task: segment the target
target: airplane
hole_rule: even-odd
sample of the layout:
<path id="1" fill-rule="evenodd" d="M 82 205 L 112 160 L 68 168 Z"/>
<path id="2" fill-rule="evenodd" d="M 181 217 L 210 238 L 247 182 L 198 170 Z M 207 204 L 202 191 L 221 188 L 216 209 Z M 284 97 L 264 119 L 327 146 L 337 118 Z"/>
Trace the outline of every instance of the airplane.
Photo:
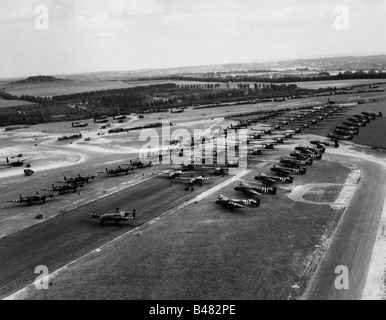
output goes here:
<path id="1" fill-rule="evenodd" d="M 230 199 L 222 195 L 219 195 L 219 196 L 215 202 L 215 204 L 223 206 L 224 208 L 229 207 L 231 211 L 232 213 L 235 207 L 236 208 L 259 207 L 260 203 L 260 200 L 246 199 L 247 200 L 235 199 Z"/>
<path id="2" fill-rule="evenodd" d="M 6 164 L 3 164 L 11 167 L 20 167 L 24 166 L 24 162 L 28 160 L 27 159 L 23 159 L 23 160 L 18 159 L 17 161 L 11 162 L 7 156 L 6 159 Z"/>
<path id="3" fill-rule="evenodd" d="M 325 153 L 325 147 L 319 147 L 313 148 L 306 146 L 299 146 L 294 148 L 296 149 L 294 150 L 301 151 L 305 150 L 311 152 L 312 152 L 316 154 Z"/>
<path id="4" fill-rule="evenodd" d="M 273 150 L 274 148 L 274 144 L 270 143 L 263 143 L 259 142 L 257 143 L 252 141 L 248 141 L 247 144 L 253 146 L 251 145 L 256 146 L 260 146 L 258 147 L 262 149 L 263 150 Z"/>
<path id="5" fill-rule="evenodd" d="M 262 181 L 265 184 L 270 185 L 276 183 L 292 183 L 294 179 L 292 176 L 288 177 L 284 177 L 268 176 L 264 174 L 260 173 L 260 174 L 254 177 L 254 179 L 258 181 Z"/>
<path id="6" fill-rule="evenodd" d="M 360 126 L 359 127 L 358 123 L 353 122 L 349 121 L 345 121 L 344 123 L 343 121 L 343 125 L 350 126 L 357 130 L 359 130 Z"/>
<path id="7" fill-rule="evenodd" d="M 360 119 L 354 118 L 348 118 L 347 120 L 351 122 L 357 123 L 359 125 L 363 127 L 366 127 L 367 124 L 368 123 Z"/>
<path id="8" fill-rule="evenodd" d="M 285 176 L 293 174 L 306 174 L 307 170 L 306 168 L 286 168 L 275 165 L 275 166 L 270 169 L 270 170 L 279 174 L 279 175 L 283 175 Z"/>
<path id="9" fill-rule="evenodd" d="M 123 120 L 127 119 L 127 116 L 122 115 L 120 116 L 115 116 L 114 115 L 113 120 Z"/>
<path id="10" fill-rule="evenodd" d="M 114 169 L 109 169 L 107 168 L 106 167 L 105 172 L 97 172 L 101 174 L 104 173 L 111 175 L 114 175 L 116 177 L 120 174 L 124 174 L 128 175 L 129 171 L 131 171 L 135 169 L 132 167 L 123 168 L 120 166 L 118 166 L 118 167 Z"/>
<path id="11" fill-rule="evenodd" d="M 330 133 L 326 136 L 332 140 L 353 140 L 353 136 L 349 135 L 336 135 L 332 133 Z"/>
<path id="12" fill-rule="evenodd" d="M 336 128 L 335 130 L 334 128 L 334 133 L 340 134 L 343 135 L 358 135 L 359 133 L 359 131 L 355 131 L 344 129 L 340 129 Z"/>
<path id="13" fill-rule="evenodd" d="M 310 159 L 321 160 L 322 158 L 322 154 L 318 153 L 314 153 L 310 151 L 305 150 L 301 150 L 299 154 L 299 152 L 294 152 L 289 155 L 292 157 L 297 158 L 302 160 L 306 160 L 312 158 Z"/>
<path id="14" fill-rule="evenodd" d="M 263 137 L 259 134 L 248 134 L 247 137 L 247 139 L 255 139 L 257 140 L 262 138 Z"/>
<path id="15" fill-rule="evenodd" d="M 291 158 L 288 158 L 282 157 L 280 161 L 280 163 L 282 163 L 286 165 L 286 166 L 289 165 L 294 166 L 292 165 L 299 166 L 309 165 L 309 166 L 313 164 L 313 160 L 309 158 L 304 160 L 295 160 Z"/>
<path id="16" fill-rule="evenodd" d="M 151 161 L 147 164 L 145 164 L 140 161 L 134 161 L 130 160 L 130 166 L 132 166 L 136 168 L 140 168 L 151 167 L 153 165 Z"/>
<path id="17" fill-rule="evenodd" d="M 54 184 L 52 184 L 52 188 L 40 190 L 43 191 L 51 191 L 59 193 L 57 194 L 62 194 L 68 192 L 72 192 L 76 193 L 78 188 L 81 187 L 85 186 L 83 185 L 74 184 L 70 184 L 59 186 L 54 186 Z"/>
<path id="18" fill-rule="evenodd" d="M 104 123 L 108 123 L 109 121 L 109 120 L 105 118 L 104 119 L 100 118 L 102 119 L 94 119 L 94 123 L 99 123 L 103 124 Z"/>
<path id="19" fill-rule="evenodd" d="M 208 165 L 206 166 L 201 166 L 195 169 L 203 171 L 208 171 L 213 170 L 213 174 L 216 175 L 225 175 L 229 174 L 229 167 L 216 166 L 216 167 Z"/>
<path id="20" fill-rule="evenodd" d="M 250 149 L 248 150 L 247 151 L 247 155 L 256 156 L 263 155 L 263 150 L 258 150 Z"/>
<path id="21" fill-rule="evenodd" d="M 270 135 L 272 134 L 272 130 L 265 130 L 251 129 L 251 131 L 257 132 L 261 134 Z"/>
<path id="22" fill-rule="evenodd" d="M 336 129 L 346 130 L 355 131 L 359 132 L 359 127 L 351 126 L 342 125 L 338 125 L 337 124 Z"/>
<path id="23" fill-rule="evenodd" d="M 80 122 L 72 122 L 72 126 L 73 128 L 78 127 L 87 127 L 88 125 L 88 123 Z"/>
<path id="24" fill-rule="evenodd" d="M 187 173 L 182 171 L 183 170 L 178 170 L 180 171 L 168 171 L 160 172 L 160 174 L 165 175 L 169 178 L 172 179 L 176 177 L 179 177 L 184 174 L 188 174 Z"/>
<path id="25" fill-rule="evenodd" d="M 36 195 L 32 196 L 22 197 L 22 195 L 19 196 L 19 199 L 8 201 L 5 202 L 10 203 L 18 203 L 22 204 L 26 203 L 29 207 L 30 206 L 34 203 L 42 202 L 42 204 L 45 204 L 47 199 L 50 198 L 52 199 L 57 194 L 43 195 L 41 197 L 37 191 Z"/>
<path id="26" fill-rule="evenodd" d="M 373 120 L 375 120 L 377 116 L 375 113 L 367 112 L 362 112 L 360 113 L 366 116 L 371 117 L 372 117 Z"/>
<path id="27" fill-rule="evenodd" d="M 339 144 L 337 140 L 336 139 L 335 143 L 332 143 L 320 141 L 311 141 L 310 143 L 314 145 L 321 146 L 329 146 L 337 148 L 339 147 Z"/>
<path id="28" fill-rule="evenodd" d="M 270 194 L 275 195 L 277 191 L 277 188 L 273 187 L 255 187 L 248 184 L 244 182 L 241 182 L 240 185 L 236 185 L 234 188 L 234 190 L 244 192 L 244 194 L 249 195 L 253 195 Z"/>
<path id="29" fill-rule="evenodd" d="M 111 221 L 117 223 L 135 219 L 136 214 L 136 210 L 134 208 L 133 212 L 123 212 L 118 209 L 120 208 L 117 208 L 115 213 L 106 213 L 102 214 L 102 213 L 99 214 L 94 212 L 89 214 L 92 220 L 93 219 L 99 219 L 100 223 L 103 224 L 106 222 L 110 222 Z M 132 217 L 129 216 L 132 215 Z"/>
<path id="30" fill-rule="evenodd" d="M 176 108 L 174 112 L 172 108 L 170 111 L 172 113 L 182 113 L 186 110 L 182 109 L 180 109 Z"/>
<path id="31" fill-rule="evenodd" d="M 78 176 L 73 178 L 69 178 L 69 179 L 65 176 L 63 181 L 59 181 L 56 183 L 78 184 L 88 184 L 91 178 L 92 179 L 94 180 L 97 177 L 95 176 L 89 176 L 85 177 L 78 174 Z"/>
<path id="32" fill-rule="evenodd" d="M 206 177 L 202 176 L 192 177 L 178 177 L 177 179 L 189 181 L 187 182 L 192 185 L 195 184 L 199 184 L 201 186 L 203 185 L 203 181 L 206 181 L 211 179 Z"/>
<path id="33" fill-rule="evenodd" d="M 353 117 L 357 119 L 361 120 L 367 123 L 371 123 L 370 122 L 372 119 L 366 116 L 362 115 L 354 115 Z"/>

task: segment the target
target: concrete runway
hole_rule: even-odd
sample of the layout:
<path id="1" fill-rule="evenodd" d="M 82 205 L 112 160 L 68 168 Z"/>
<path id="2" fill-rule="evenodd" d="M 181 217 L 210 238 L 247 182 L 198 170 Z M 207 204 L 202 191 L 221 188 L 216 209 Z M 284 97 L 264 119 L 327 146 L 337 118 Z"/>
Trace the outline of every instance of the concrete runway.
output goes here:
<path id="1" fill-rule="evenodd" d="M 362 169 L 362 177 L 360 182 L 351 202 L 346 211 L 332 239 L 331 244 L 315 274 L 305 295 L 305 299 L 310 300 L 361 300 L 365 284 L 382 213 L 386 188 L 384 182 L 386 178 L 386 173 L 383 167 L 379 164 L 357 158 L 347 157 L 338 157 L 345 162 L 350 162 L 356 165 Z M 335 272 L 335 267 L 343 265 L 349 269 L 349 290 L 338 290 L 335 286 L 335 279 L 339 276 Z"/>
<path id="2" fill-rule="evenodd" d="M 117 193 L 81 207 L 1 239 L 0 240 L 0 298 L 4 298 L 9 295 L 34 282 L 38 275 L 33 272 L 38 265 L 45 265 L 52 272 L 86 254 L 96 249 L 102 245 L 177 206 L 231 177 L 214 177 L 208 182 L 204 182 L 203 187 L 195 186 L 195 191 L 184 191 L 186 183 L 177 182 L 170 185 L 170 181 L 166 178 L 157 177 L 146 181 Z M 117 225 L 113 223 L 101 226 L 98 220 L 91 220 L 87 214 L 94 211 L 99 212 L 114 212 L 116 207 L 126 211 L 137 210 L 137 219 Z"/>

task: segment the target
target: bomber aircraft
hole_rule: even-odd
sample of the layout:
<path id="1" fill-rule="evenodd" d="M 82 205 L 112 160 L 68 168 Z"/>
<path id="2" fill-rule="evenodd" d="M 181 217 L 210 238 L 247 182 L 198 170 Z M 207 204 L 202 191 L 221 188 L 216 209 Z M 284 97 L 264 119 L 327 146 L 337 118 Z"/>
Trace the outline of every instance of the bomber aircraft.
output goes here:
<path id="1" fill-rule="evenodd" d="M 118 209 L 120 208 L 116 208 L 116 211 L 113 213 L 99 213 L 99 214 L 94 212 L 89 214 L 92 220 L 93 219 L 99 219 L 100 223 L 103 224 L 106 222 L 113 222 L 117 223 L 135 219 L 136 215 L 136 211 L 134 208 L 133 212 L 123 212 Z"/>
<path id="2" fill-rule="evenodd" d="M 257 196 L 263 194 L 270 194 L 275 195 L 277 191 L 277 188 L 275 187 L 262 187 L 252 186 L 249 184 L 245 182 L 241 182 L 240 185 L 236 185 L 234 188 L 234 190 L 242 192 L 247 195 L 255 195 Z"/>
<path id="3" fill-rule="evenodd" d="M 97 172 L 101 174 L 103 173 L 111 175 L 114 175 L 116 177 L 120 174 L 124 174 L 128 175 L 129 171 L 131 171 L 135 169 L 132 167 L 123 168 L 120 166 L 118 166 L 118 167 L 114 169 L 110 169 L 106 168 L 105 171 L 106 172 Z"/>
<path id="4" fill-rule="evenodd" d="M 292 176 L 288 177 L 284 177 L 268 176 L 264 174 L 260 173 L 260 174 L 254 177 L 255 180 L 260 181 L 265 184 L 268 185 L 274 184 L 277 183 L 292 183 L 294 179 Z"/>
<path id="5" fill-rule="evenodd" d="M 247 200 L 235 199 L 230 199 L 222 195 L 219 195 L 219 196 L 215 202 L 215 204 L 223 206 L 224 208 L 229 207 L 232 212 L 233 212 L 234 208 L 236 208 L 259 207 L 260 203 L 260 200 L 246 199 Z"/>
<path id="6" fill-rule="evenodd" d="M 271 171 L 275 172 L 280 175 L 285 176 L 287 176 L 293 174 L 302 174 L 302 175 L 306 174 L 307 170 L 306 168 L 289 168 L 281 167 L 276 165 L 270 169 Z"/>
<path id="7" fill-rule="evenodd" d="M 19 199 L 8 201 L 5 202 L 11 203 L 15 203 L 26 204 L 29 206 L 33 205 L 31 204 L 42 202 L 40 203 L 45 204 L 47 199 L 51 198 L 51 199 L 58 194 L 43 195 L 39 195 L 38 191 L 36 194 L 36 195 L 24 197 L 23 198 L 21 194 L 19 197 Z"/>

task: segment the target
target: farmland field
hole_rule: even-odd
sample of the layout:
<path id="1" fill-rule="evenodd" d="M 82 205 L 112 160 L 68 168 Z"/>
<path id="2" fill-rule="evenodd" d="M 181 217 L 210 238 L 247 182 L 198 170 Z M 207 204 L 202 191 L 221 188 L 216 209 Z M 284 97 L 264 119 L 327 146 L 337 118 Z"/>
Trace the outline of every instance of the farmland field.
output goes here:
<path id="1" fill-rule="evenodd" d="M 386 83 L 385 79 L 365 79 L 359 80 L 356 79 L 352 80 L 344 80 L 322 81 L 295 82 L 294 84 L 295 84 L 299 87 L 309 89 L 314 89 L 331 87 L 335 87 L 339 88 L 342 87 L 346 87 L 358 85 L 362 85 L 378 83 Z M 292 83 L 288 83 L 286 84 L 290 84 Z"/>
<path id="2" fill-rule="evenodd" d="M 7 87 L 5 91 L 11 94 L 18 96 L 26 95 L 40 97 L 50 97 L 60 95 L 72 94 L 92 91 L 105 90 L 128 88 L 133 87 L 121 81 L 69 81 L 64 82 L 60 81 L 60 82 L 49 83 L 31 84 L 13 84 Z"/>
<path id="3" fill-rule="evenodd" d="M 33 105 L 34 103 L 21 100 L 5 100 L 0 98 L 0 108 L 12 107 L 14 106 L 29 105 Z"/>

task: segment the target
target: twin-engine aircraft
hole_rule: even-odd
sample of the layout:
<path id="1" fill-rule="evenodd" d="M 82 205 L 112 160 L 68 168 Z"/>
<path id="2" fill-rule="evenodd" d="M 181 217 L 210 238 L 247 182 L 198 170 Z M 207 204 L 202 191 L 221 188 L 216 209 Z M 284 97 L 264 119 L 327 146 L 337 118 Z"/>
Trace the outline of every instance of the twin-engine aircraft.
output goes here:
<path id="1" fill-rule="evenodd" d="M 6 164 L 3 164 L 11 167 L 20 167 L 24 166 L 24 162 L 28 160 L 26 159 L 22 159 L 24 160 L 19 159 L 16 161 L 10 161 L 8 157 L 6 157 Z"/>
<path id="2" fill-rule="evenodd" d="M 113 222 L 117 223 L 135 219 L 136 215 L 136 211 L 135 209 L 131 212 L 126 212 L 120 211 L 117 207 L 116 212 L 112 213 L 99 213 L 99 214 L 94 212 L 89 214 L 92 220 L 93 219 L 99 219 L 100 223 L 103 224 L 106 222 Z"/>
<path id="3" fill-rule="evenodd" d="M 275 165 L 275 166 L 270 169 L 270 171 L 276 172 L 279 175 L 283 176 L 287 176 L 293 174 L 299 174 L 303 175 L 306 174 L 307 170 L 306 168 L 286 168 Z"/>
<path id="4" fill-rule="evenodd" d="M 76 193 L 78 188 L 81 187 L 85 186 L 84 185 L 74 184 L 69 184 L 60 186 L 56 186 L 53 184 L 52 183 L 52 188 L 44 189 L 40 190 L 43 191 L 51 191 L 56 192 L 59 194 L 67 193 L 68 192 L 72 192 Z"/>
<path id="5" fill-rule="evenodd" d="M 118 167 L 114 169 L 110 169 L 106 168 L 105 171 L 106 172 L 98 172 L 99 174 L 103 174 L 103 173 L 111 175 L 114 175 L 116 177 L 120 174 L 124 174 L 128 175 L 129 171 L 131 171 L 135 169 L 132 167 L 123 168 L 120 166 L 118 166 Z"/>
<path id="6" fill-rule="evenodd" d="M 294 179 L 292 176 L 288 177 L 284 177 L 268 176 L 264 174 L 260 173 L 259 175 L 254 177 L 255 180 L 260 181 L 265 184 L 268 185 L 274 184 L 277 183 L 292 183 Z"/>
<path id="7" fill-rule="evenodd" d="M 43 195 L 39 195 L 38 191 L 36 194 L 36 195 L 24 197 L 23 198 L 21 194 L 19 197 L 19 199 L 8 201 L 5 202 L 11 203 L 15 203 L 26 204 L 29 206 L 30 206 L 33 204 L 41 202 L 43 204 L 45 204 L 47 199 L 51 199 L 58 194 Z"/>
<path id="8" fill-rule="evenodd" d="M 244 208 L 253 207 L 257 208 L 260 204 L 260 200 L 246 199 L 247 200 L 237 199 L 230 199 L 222 195 L 219 195 L 219 196 L 215 202 L 215 204 L 223 206 L 224 208 L 229 207 L 232 212 L 235 208 Z"/>
<path id="9" fill-rule="evenodd" d="M 97 177 L 95 176 L 89 176 L 89 175 L 86 177 L 79 174 L 77 174 L 79 175 L 73 178 L 67 178 L 65 175 L 64 180 L 56 182 L 59 183 L 63 183 L 81 185 L 88 184 L 91 178 L 93 180 Z"/>
<path id="10" fill-rule="evenodd" d="M 246 195 L 253 195 L 258 196 L 264 194 L 270 194 L 275 195 L 277 191 L 277 188 L 273 187 L 258 187 L 252 186 L 247 183 L 243 182 L 241 182 L 240 185 L 236 185 L 234 188 L 234 190 L 242 192 Z"/>

